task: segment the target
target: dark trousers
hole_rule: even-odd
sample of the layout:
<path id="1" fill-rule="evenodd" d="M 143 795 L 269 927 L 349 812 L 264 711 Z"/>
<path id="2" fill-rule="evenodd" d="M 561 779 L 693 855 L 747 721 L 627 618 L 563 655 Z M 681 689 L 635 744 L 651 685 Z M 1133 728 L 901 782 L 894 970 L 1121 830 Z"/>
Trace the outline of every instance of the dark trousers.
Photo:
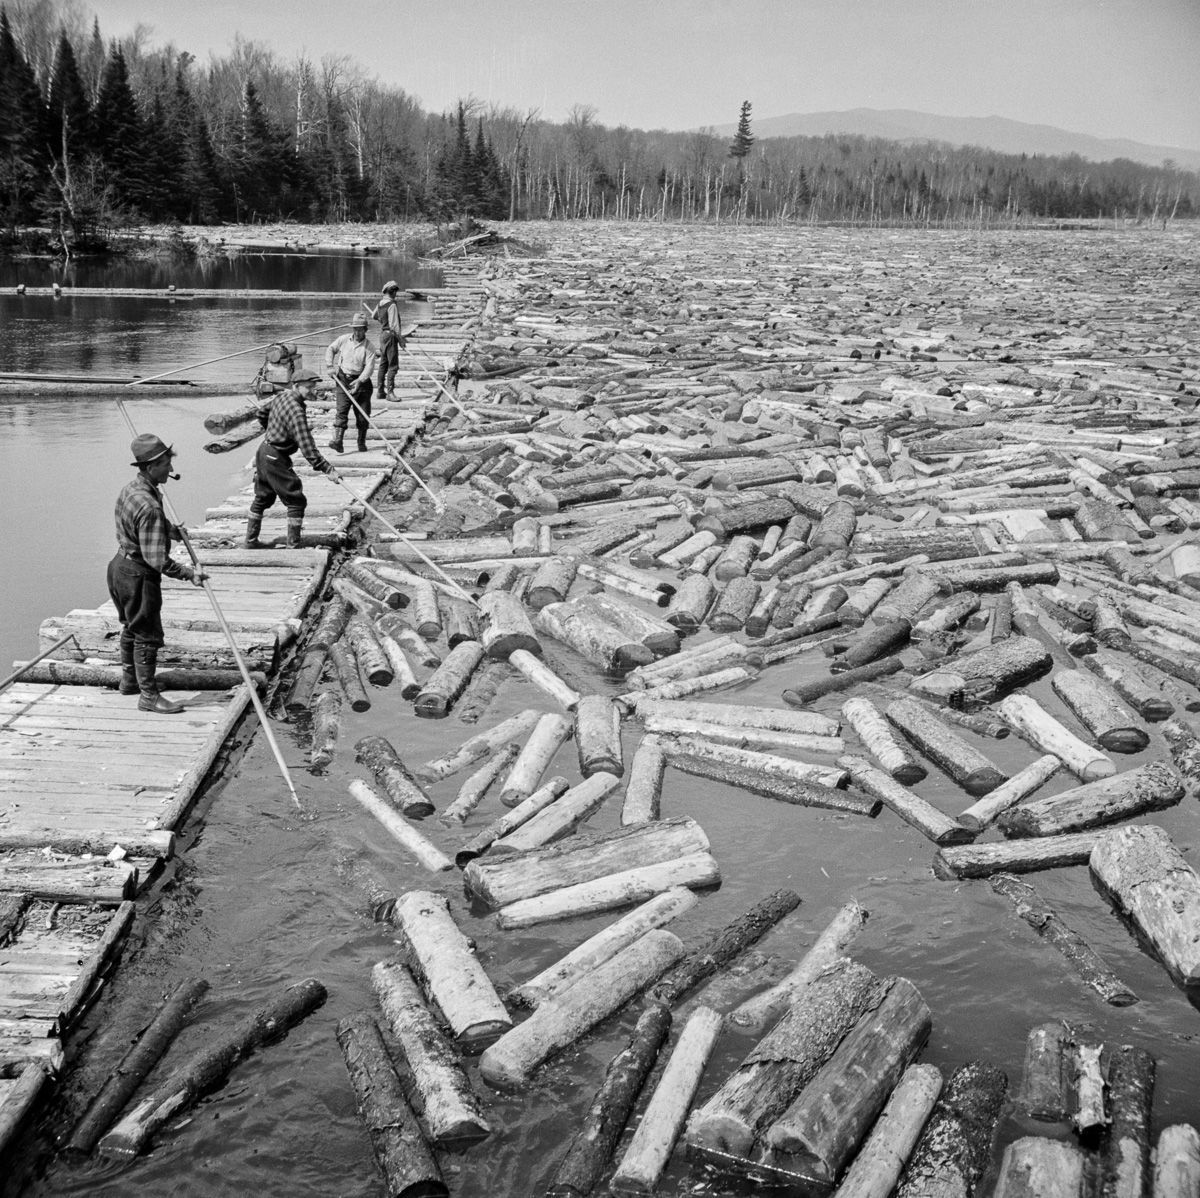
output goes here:
<path id="1" fill-rule="evenodd" d="M 256 453 L 254 481 L 254 496 L 250 508 L 251 516 L 260 516 L 279 499 L 284 505 L 290 518 L 302 518 L 307 504 L 307 500 L 300 480 L 293 467 L 291 457 L 266 440 L 260 442 Z"/>
<path id="2" fill-rule="evenodd" d="M 381 396 L 385 395 L 388 388 L 385 384 L 393 381 L 399 365 L 399 348 L 402 343 L 399 337 L 389 329 L 385 329 L 380 333 L 377 381 L 377 389 Z"/>
<path id="3" fill-rule="evenodd" d="M 164 644 L 164 634 L 161 621 L 162 599 L 160 575 L 144 563 L 135 561 L 118 552 L 110 562 L 107 571 L 108 589 L 123 628 L 122 640 L 131 635 L 136 643 L 160 647 Z"/>
<path id="4" fill-rule="evenodd" d="M 358 432 L 365 433 L 369 426 L 369 422 L 366 417 L 371 413 L 371 401 L 373 390 L 372 380 L 367 379 L 355 384 L 338 370 L 336 377 L 338 385 L 335 389 L 337 399 L 334 428 L 338 430 L 346 430 L 350 413 L 353 409 Z M 348 390 L 358 408 L 354 409 L 347 392 Z"/>

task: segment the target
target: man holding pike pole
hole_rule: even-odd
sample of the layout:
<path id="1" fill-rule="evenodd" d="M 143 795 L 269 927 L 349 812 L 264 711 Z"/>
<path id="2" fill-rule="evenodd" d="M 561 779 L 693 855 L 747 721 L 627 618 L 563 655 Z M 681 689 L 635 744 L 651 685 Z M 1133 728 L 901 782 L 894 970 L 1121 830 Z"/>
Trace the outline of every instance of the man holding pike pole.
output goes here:
<path id="1" fill-rule="evenodd" d="M 118 550 L 107 568 L 107 585 L 121 624 L 120 644 L 122 675 L 119 690 L 122 695 L 140 694 L 138 710 L 166 714 L 179 714 L 185 708 L 163 697 L 156 686 L 157 653 L 163 644 L 161 576 L 176 578 L 201 586 L 207 578 L 207 573 L 172 560 L 169 545 L 175 531 L 164 514 L 161 488 L 167 480 L 180 478 L 171 471 L 173 449 L 153 434 L 142 434 L 134 438 L 131 448 L 139 474 L 120 491 L 115 510 Z"/>
<path id="2" fill-rule="evenodd" d="M 311 370 L 303 369 L 292 376 L 292 388 L 276 396 L 270 404 L 269 413 L 260 414 L 259 419 L 265 426 L 265 434 L 255 455 L 254 497 L 251 503 L 244 544 L 247 549 L 263 548 L 259 540 L 264 512 L 279 498 L 287 510 L 287 548 L 299 548 L 301 543 L 301 534 L 307 501 L 301 482 L 292 464 L 292 456 L 299 450 L 314 470 L 325 474 L 336 484 L 340 477 L 334 467 L 318 450 L 308 423 L 306 402 L 313 397 L 319 376 Z"/>
<path id="3" fill-rule="evenodd" d="M 367 338 L 367 316 L 360 312 L 353 317 L 351 333 L 342 335 L 328 346 L 325 356 L 326 370 L 334 381 L 337 400 L 333 436 L 328 445 L 338 453 L 344 452 L 343 439 L 347 428 L 352 399 L 355 410 L 358 452 L 365 452 L 373 386 L 372 379 L 377 355 L 375 347 Z"/>

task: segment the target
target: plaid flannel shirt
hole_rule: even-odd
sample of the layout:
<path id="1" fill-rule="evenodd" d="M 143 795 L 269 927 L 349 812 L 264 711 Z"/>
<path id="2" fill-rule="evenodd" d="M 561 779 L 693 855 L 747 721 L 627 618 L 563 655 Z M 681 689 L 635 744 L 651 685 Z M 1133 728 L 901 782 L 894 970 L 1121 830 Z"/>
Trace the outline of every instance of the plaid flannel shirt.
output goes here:
<path id="1" fill-rule="evenodd" d="M 304 400 L 295 390 L 288 390 L 275 397 L 270 406 L 265 428 L 265 439 L 285 453 L 290 455 L 299 451 L 314 470 L 327 474 L 333 467 L 319 452 L 309 427 Z"/>
<path id="2" fill-rule="evenodd" d="M 161 494 L 157 486 L 141 471 L 120 492 L 115 507 L 116 534 L 119 549 L 132 559 L 141 561 L 160 574 L 183 580 L 192 580 L 192 570 L 170 558 L 171 528 L 163 510 Z"/>

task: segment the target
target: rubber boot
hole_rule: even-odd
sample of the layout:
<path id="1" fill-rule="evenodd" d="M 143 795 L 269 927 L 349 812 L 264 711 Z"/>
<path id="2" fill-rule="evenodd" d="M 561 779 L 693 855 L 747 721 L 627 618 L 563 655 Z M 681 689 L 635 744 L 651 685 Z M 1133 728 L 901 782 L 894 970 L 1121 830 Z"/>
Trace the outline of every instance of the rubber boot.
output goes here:
<path id="1" fill-rule="evenodd" d="M 158 692 L 156 680 L 156 671 L 158 646 L 138 643 L 135 647 L 135 670 L 141 694 L 138 705 L 140 711 L 153 712 L 161 714 L 178 714 L 184 711 L 183 706 L 167 699 Z"/>
<path id="2" fill-rule="evenodd" d="M 357 450 L 361 453 L 367 451 L 367 438 L 366 431 L 359 428 L 357 438 Z"/>
<path id="3" fill-rule="evenodd" d="M 384 398 L 393 401 L 396 399 L 395 380 L 397 372 L 397 368 L 392 368 L 387 371 L 386 380 L 386 389 L 384 393 Z"/>
<path id="4" fill-rule="evenodd" d="M 303 523 L 303 517 L 297 517 L 289 516 L 287 522 L 287 537 L 286 544 L 287 548 L 301 548 L 301 535 Z"/>
<path id="5" fill-rule="evenodd" d="M 244 542 L 244 548 L 254 550 L 264 548 L 259 539 L 262 523 L 262 516 L 252 512 L 248 518 Z"/>
<path id="6" fill-rule="evenodd" d="M 133 635 L 123 628 L 120 639 L 120 647 L 122 670 L 122 675 L 118 690 L 121 695 L 131 695 L 140 694 L 140 687 L 137 679 L 134 654 L 135 642 Z"/>
<path id="7" fill-rule="evenodd" d="M 328 447 L 332 449 L 339 454 L 344 452 L 343 442 L 345 427 L 334 426 L 334 434 L 332 438 L 328 443 Z"/>

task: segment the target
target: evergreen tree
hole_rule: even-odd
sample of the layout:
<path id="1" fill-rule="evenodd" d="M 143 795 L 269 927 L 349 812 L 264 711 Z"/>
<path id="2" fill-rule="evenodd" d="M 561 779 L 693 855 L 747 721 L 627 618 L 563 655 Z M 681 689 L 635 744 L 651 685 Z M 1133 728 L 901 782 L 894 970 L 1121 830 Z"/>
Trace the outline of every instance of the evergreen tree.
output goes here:
<path id="1" fill-rule="evenodd" d="M 729 148 L 729 156 L 738 160 L 739 164 L 748 156 L 756 139 L 751 131 L 751 104 L 750 100 L 744 100 L 741 106 L 739 118 L 734 138 Z"/>
<path id="2" fill-rule="evenodd" d="M 50 156 L 62 165 L 72 165 L 91 147 L 93 129 L 91 109 L 79 72 L 73 48 L 64 30 L 59 37 L 47 97 L 45 132 Z"/>
<path id="3" fill-rule="evenodd" d="M 28 219 L 32 212 L 32 202 L 45 166 L 42 100 L 32 69 L 16 44 L 5 9 L 0 8 L 0 217 L 11 230 L 20 221 Z"/>
<path id="4" fill-rule="evenodd" d="M 115 40 L 110 47 L 93 116 L 93 123 L 96 131 L 95 146 L 104 164 L 106 180 L 122 204 L 141 209 L 146 207 L 146 179 L 143 164 L 149 164 L 149 169 L 162 180 L 166 166 L 154 155 L 155 145 L 143 140 L 144 129 L 130 84 L 124 54 Z"/>
<path id="5" fill-rule="evenodd" d="M 239 135 L 234 158 L 232 176 L 237 220 L 243 221 L 268 218 L 292 209 L 297 197 L 294 164 L 286 148 L 288 135 L 272 123 L 253 83 L 247 79 L 242 92 Z"/>

